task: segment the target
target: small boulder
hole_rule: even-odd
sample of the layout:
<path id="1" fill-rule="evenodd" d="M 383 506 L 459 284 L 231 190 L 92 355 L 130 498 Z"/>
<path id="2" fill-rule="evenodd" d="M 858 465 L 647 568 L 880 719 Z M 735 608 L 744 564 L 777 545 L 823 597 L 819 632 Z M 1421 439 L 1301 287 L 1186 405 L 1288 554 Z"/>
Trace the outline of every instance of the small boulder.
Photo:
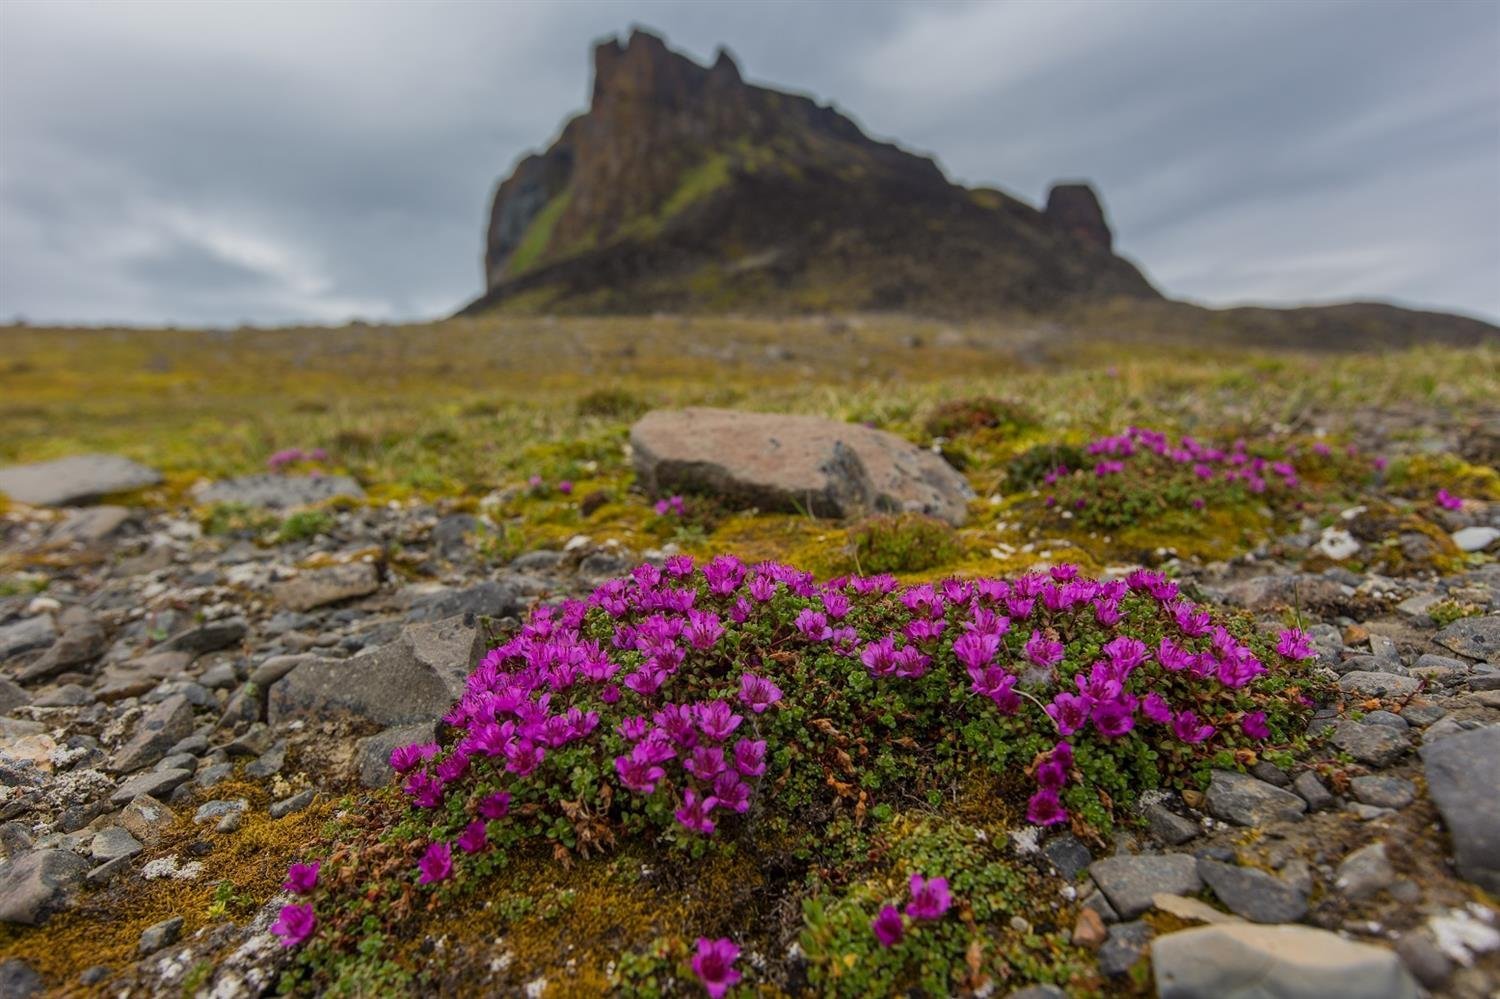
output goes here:
<path id="1" fill-rule="evenodd" d="M 1440 631 L 1433 639 L 1439 644 L 1469 659 L 1488 661 L 1500 656 L 1500 615 L 1464 618 L 1454 621 Z"/>
<path id="2" fill-rule="evenodd" d="M 1410 740 L 1405 731 L 1378 724 L 1363 724 L 1349 719 L 1339 723 L 1334 729 L 1331 741 L 1334 746 L 1348 753 L 1358 762 L 1378 768 L 1389 766 L 1410 750 Z"/>
<path id="3" fill-rule="evenodd" d="M 155 706 L 138 722 L 132 737 L 112 758 L 110 768 L 118 773 L 130 773 L 151 765 L 162 759 L 174 744 L 191 734 L 193 722 L 193 706 L 185 694 L 175 694 Z"/>
<path id="4" fill-rule="evenodd" d="M 1224 905 L 1236 914 L 1256 923 L 1273 924 L 1300 920 L 1307 912 L 1306 898 L 1299 891 L 1272 875 L 1260 870 L 1223 863 L 1209 859 L 1199 859 L 1197 868 L 1200 876 Z"/>
<path id="5" fill-rule="evenodd" d="M 939 456 L 894 435 L 870 428 L 816 417 L 761 413 L 705 408 L 649 412 L 631 428 L 630 441 L 639 484 L 653 497 L 675 492 L 710 494 L 734 506 L 842 518 L 880 512 L 914 512 L 935 516 L 957 526 L 964 522 L 973 492 L 966 479 Z"/>

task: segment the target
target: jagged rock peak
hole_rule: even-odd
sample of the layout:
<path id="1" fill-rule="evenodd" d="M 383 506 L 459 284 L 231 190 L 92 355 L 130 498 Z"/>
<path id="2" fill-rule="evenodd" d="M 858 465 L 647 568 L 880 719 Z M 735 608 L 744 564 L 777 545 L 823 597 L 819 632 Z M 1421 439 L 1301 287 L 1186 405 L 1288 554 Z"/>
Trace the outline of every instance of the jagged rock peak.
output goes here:
<path id="1" fill-rule="evenodd" d="M 1112 250 L 1112 233 L 1107 223 L 1102 204 L 1091 184 L 1085 181 L 1067 181 L 1055 183 L 1050 189 L 1044 213 L 1085 244 L 1096 246 L 1107 251 Z"/>
<path id="2" fill-rule="evenodd" d="M 594 77 L 592 102 L 595 109 L 613 102 L 644 101 L 669 107 L 679 107 L 708 86 L 744 85 L 739 70 L 732 56 L 721 46 L 712 68 L 705 67 L 686 56 L 671 50 L 660 36 L 635 27 L 623 44 L 617 36 L 598 43 L 594 50 Z"/>

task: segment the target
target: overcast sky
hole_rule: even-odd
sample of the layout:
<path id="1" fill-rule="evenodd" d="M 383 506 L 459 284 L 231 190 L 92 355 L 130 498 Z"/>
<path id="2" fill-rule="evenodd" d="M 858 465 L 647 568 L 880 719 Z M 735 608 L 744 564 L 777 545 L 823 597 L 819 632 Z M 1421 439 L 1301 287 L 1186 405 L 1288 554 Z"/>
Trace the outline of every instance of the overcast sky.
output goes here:
<path id="1" fill-rule="evenodd" d="M 481 291 L 482 234 L 493 186 L 521 154 L 548 144 L 566 116 L 586 106 L 591 42 L 640 22 L 703 62 L 725 43 L 752 81 L 810 93 L 852 114 L 870 133 L 934 155 L 955 181 L 998 186 L 1037 204 L 1054 178 L 1094 180 L 1124 251 L 1167 293 L 1214 304 L 1383 299 L 1500 318 L 1500 2 L 1181 2 L 744 3 L 220 2 L 0 2 L 0 316 L 45 321 L 216 323 L 427 317 L 448 313 Z"/>

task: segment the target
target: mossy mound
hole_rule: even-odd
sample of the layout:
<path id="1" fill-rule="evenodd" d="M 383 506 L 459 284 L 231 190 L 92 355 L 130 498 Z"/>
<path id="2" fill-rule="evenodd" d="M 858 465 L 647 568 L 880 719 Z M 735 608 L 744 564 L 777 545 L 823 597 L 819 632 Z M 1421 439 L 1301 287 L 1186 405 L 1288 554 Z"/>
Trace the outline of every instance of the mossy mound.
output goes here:
<path id="1" fill-rule="evenodd" d="M 730 936 L 756 955 L 747 984 L 859 994 L 894 986 L 956 992 L 991 980 L 1064 981 L 1088 992 L 1088 973 L 1057 932 L 1067 914 L 1031 905 L 1043 872 L 1007 845 L 1007 831 L 1025 824 L 1068 827 L 1099 842 L 1145 790 L 1295 745 L 1313 701 L 1305 640 L 1290 631 L 1276 644 L 1181 597 L 1172 581 L 1145 570 L 1113 583 L 1082 579 L 1071 565 L 1021 577 L 900 586 L 891 576 L 845 577 L 823 584 L 791 566 L 718 557 L 700 568 L 682 555 L 601 586 L 588 600 L 538 608 L 520 633 L 485 657 L 450 715 L 442 745 L 404 747 L 393 754 L 407 796 L 350 818 L 335 845 L 319 852 L 321 882 L 291 913 L 308 930 L 285 934 L 300 947 L 283 989 L 346 992 L 450 988 L 455 966 L 524 984 L 533 977 L 663 995 L 691 981 L 683 963 L 691 936 Z M 956 895 L 941 918 L 914 918 L 901 942 L 887 949 L 867 933 L 878 903 L 900 902 L 899 886 L 912 875 L 944 878 Z M 431 960 L 435 946 L 465 958 L 456 965 Z M 589 919 L 558 915 L 585 904 Z"/>

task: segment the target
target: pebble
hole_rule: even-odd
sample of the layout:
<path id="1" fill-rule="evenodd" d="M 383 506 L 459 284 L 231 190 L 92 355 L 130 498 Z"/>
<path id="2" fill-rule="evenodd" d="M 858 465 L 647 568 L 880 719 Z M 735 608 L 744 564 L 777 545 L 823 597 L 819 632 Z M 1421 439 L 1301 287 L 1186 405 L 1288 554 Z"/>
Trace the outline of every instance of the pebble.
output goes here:
<path id="1" fill-rule="evenodd" d="M 1357 800 L 1369 805 L 1395 809 L 1403 808 L 1412 803 L 1416 794 L 1416 786 L 1411 782 L 1401 778 L 1375 775 L 1368 775 L 1354 778 L 1350 782 L 1350 791 Z"/>
<path id="2" fill-rule="evenodd" d="M 147 956 L 174 943 L 179 939 L 184 923 L 183 917 L 176 916 L 150 926 L 143 931 L 139 940 L 137 951 L 140 956 Z"/>
<path id="3" fill-rule="evenodd" d="M 310 788 L 297 794 L 272 804 L 269 809 L 271 819 L 280 819 L 286 816 L 303 810 L 311 804 L 315 796 L 315 790 Z"/>
<path id="4" fill-rule="evenodd" d="M 1157 938 L 1150 947 L 1157 995 L 1163 999 L 1307 999 L 1313 997 L 1375 999 L 1417 999 L 1417 986 L 1392 949 L 1348 940 L 1327 931 L 1293 924 L 1268 926 L 1245 923 L 1193 928 Z"/>
<path id="5" fill-rule="evenodd" d="M 1261 826 L 1273 821 L 1295 819 L 1308 809 L 1308 803 L 1295 794 L 1245 774 L 1232 771 L 1215 770 L 1204 798 L 1207 809 L 1214 817 L 1242 826 Z"/>
<path id="6" fill-rule="evenodd" d="M 1200 859 L 1197 866 L 1198 874 L 1230 911 L 1253 922 L 1273 924 L 1300 920 L 1307 912 L 1306 898 L 1298 891 L 1275 876 L 1253 868 L 1240 867 L 1211 860 Z"/>
<path id="7" fill-rule="evenodd" d="M 1389 860 L 1383 843 L 1375 842 L 1352 852 L 1338 865 L 1335 888 L 1351 902 L 1360 902 L 1373 897 L 1392 884 L 1396 878 L 1396 873 Z"/>
<path id="8" fill-rule="evenodd" d="M 1130 919 L 1145 913 L 1152 907 L 1152 896 L 1159 893 L 1190 895 L 1198 891 L 1202 885 L 1195 858 L 1184 854 L 1159 855 L 1118 855 L 1094 862 L 1089 868 L 1090 875 L 1121 918 Z"/>

